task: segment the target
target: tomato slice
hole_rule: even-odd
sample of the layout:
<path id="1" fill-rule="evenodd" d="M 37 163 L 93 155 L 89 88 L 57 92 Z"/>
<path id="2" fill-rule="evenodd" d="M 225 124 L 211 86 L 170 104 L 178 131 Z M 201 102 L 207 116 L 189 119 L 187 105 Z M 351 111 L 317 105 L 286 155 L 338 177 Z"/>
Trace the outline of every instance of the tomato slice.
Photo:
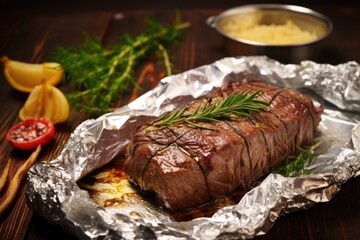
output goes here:
<path id="1" fill-rule="evenodd" d="M 38 145 L 44 146 L 54 137 L 55 133 L 55 128 L 52 122 L 48 120 L 44 119 L 28 119 L 24 121 L 17 124 L 11 128 L 8 132 L 6 136 L 6 140 L 10 142 L 15 148 L 22 150 L 31 150 L 36 149 Z"/>

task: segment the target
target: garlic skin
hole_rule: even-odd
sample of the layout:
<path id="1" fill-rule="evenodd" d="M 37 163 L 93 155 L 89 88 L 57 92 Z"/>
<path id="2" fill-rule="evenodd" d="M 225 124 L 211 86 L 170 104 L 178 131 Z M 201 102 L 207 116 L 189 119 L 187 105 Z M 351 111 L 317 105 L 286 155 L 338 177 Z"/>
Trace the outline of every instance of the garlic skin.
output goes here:
<path id="1" fill-rule="evenodd" d="M 68 119 L 70 110 L 69 103 L 67 99 L 63 93 L 58 89 L 50 84 L 46 81 L 43 81 L 43 83 L 33 88 L 26 101 L 24 105 L 20 110 L 19 114 L 19 118 L 23 121 L 27 119 L 34 118 L 44 118 L 49 120 L 53 122 L 54 124 L 64 122 Z"/>
<path id="2" fill-rule="evenodd" d="M 57 85 L 61 80 L 63 76 L 63 69 L 59 63 L 51 62 L 47 62 L 38 64 L 34 64 L 17 61 L 11 60 L 5 56 L 0 59 L 4 66 L 4 74 L 9 84 L 14 88 L 19 91 L 30 93 L 34 87 L 41 84 L 45 80 L 51 85 Z"/>

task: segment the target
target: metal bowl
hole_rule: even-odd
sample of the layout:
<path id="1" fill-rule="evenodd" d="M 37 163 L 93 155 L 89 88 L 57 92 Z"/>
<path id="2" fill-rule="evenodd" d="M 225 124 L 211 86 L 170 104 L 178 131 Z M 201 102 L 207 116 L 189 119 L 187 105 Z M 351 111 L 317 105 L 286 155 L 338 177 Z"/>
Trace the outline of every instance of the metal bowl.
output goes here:
<path id="1" fill-rule="evenodd" d="M 225 37 L 224 45 L 227 52 L 230 56 L 238 56 L 265 55 L 284 63 L 298 63 L 303 60 L 311 60 L 316 61 L 320 58 L 322 41 L 332 32 L 332 23 L 329 18 L 317 12 L 307 8 L 292 5 L 276 4 L 256 4 L 252 5 L 246 5 L 232 8 L 223 12 L 218 15 L 209 17 L 207 20 L 208 25 L 216 29 L 219 33 Z M 246 15 L 252 17 L 256 16 L 259 24 L 266 25 L 275 25 L 284 24 L 289 20 L 302 30 L 316 35 L 316 38 L 305 42 L 281 44 L 267 43 L 239 38 L 230 35 L 223 30 L 224 21 L 227 21 L 232 18 L 238 18 Z"/>

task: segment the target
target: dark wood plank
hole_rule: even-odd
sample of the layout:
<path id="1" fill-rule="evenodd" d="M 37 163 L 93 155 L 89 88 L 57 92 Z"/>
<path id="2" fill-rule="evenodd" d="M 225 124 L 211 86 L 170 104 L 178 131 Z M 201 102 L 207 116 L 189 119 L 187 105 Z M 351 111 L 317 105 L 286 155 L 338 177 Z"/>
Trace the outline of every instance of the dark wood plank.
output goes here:
<path id="1" fill-rule="evenodd" d="M 49 239 L 54 240 L 73 240 L 77 239 L 77 238 L 71 235 L 70 235 L 58 226 L 50 224 L 46 219 L 41 216 L 37 214 L 34 214 L 30 222 L 28 227 L 28 231 L 26 234 L 24 239 L 31 240 L 41 240 L 41 239 L 45 240 Z"/>
<path id="2" fill-rule="evenodd" d="M 170 48 L 171 58 L 177 71 L 180 72 L 213 62 L 229 55 L 223 50 L 222 37 L 205 24 L 206 19 L 229 7 L 254 2 L 250 1 L 230 1 L 185 1 L 165 2 L 161 1 L 149 2 L 133 1 L 127 4 L 117 1 L 106 1 L 102 4 L 92 1 L 62 4 L 55 8 L 51 1 L 34 1 L 30 4 L 25 3 L 21 9 L 9 2 L 3 5 L 7 8 L 0 8 L 0 55 L 7 55 L 14 59 L 32 62 L 40 62 L 46 60 L 57 45 L 71 46 L 82 42 L 81 30 L 103 39 L 104 44 L 108 46 L 117 42 L 116 38 L 120 33 L 139 34 L 144 28 L 143 19 L 153 16 L 165 24 L 173 21 L 176 8 L 180 10 L 183 20 L 191 22 L 191 28 L 184 30 L 182 42 Z M 360 239 L 360 194 L 360 178 L 355 178 L 344 184 L 339 193 L 328 203 L 321 203 L 312 208 L 281 217 L 267 234 L 257 239 Z M 355 2 L 333 3 L 318 1 L 291 1 L 314 9 L 330 17 L 334 24 L 334 32 L 324 43 L 325 49 L 321 58 L 322 62 L 336 64 L 353 60 L 359 62 L 358 45 L 360 38 L 360 9 Z M 64 230 L 49 223 L 42 217 L 28 209 L 24 200 L 24 183 L 13 206 L 5 218 L 0 219 L 0 239 L 72 239 Z M 11 173 L 28 157 L 30 153 L 22 153 L 13 150 L 4 140 L 5 133 L 14 123 L 18 122 L 17 113 L 28 95 L 13 90 L 5 81 L 4 74 L 0 73 L 0 103 L 0 120 L 0 174 L 6 161 L 11 157 L 13 162 Z M 139 91 L 133 90 L 121 97 L 117 107 L 125 104 L 152 88 L 165 75 L 162 66 L 157 63 L 154 57 L 150 57 L 137 67 L 136 75 L 138 82 L 143 88 Z M 58 146 L 66 142 L 70 134 L 87 116 L 72 111 L 68 122 L 57 125 L 58 136 L 42 152 L 39 161 L 48 161 L 53 158 Z"/>
<path id="3" fill-rule="evenodd" d="M 19 32 L 9 35 L 5 45 L 6 49 L 2 49 L 1 53 L 8 56 L 12 59 L 30 62 L 39 62 L 46 61 L 50 53 L 55 50 L 58 45 L 63 45 L 68 46 L 78 44 L 82 42 L 82 31 L 85 31 L 100 38 L 104 37 L 107 28 L 110 21 L 111 15 L 107 12 L 99 12 L 85 15 L 77 14 L 55 15 L 49 15 L 45 14 L 37 15 L 28 14 L 15 24 Z M 0 166 L 4 166 L 5 162 L 11 158 L 12 163 L 10 173 L 12 177 L 17 168 L 21 165 L 24 160 L 28 158 L 30 153 L 24 153 L 14 149 L 4 140 L 7 130 L 14 124 L 19 121 L 17 114 L 27 98 L 27 94 L 19 92 L 13 89 L 6 83 L 2 82 L 1 87 L 0 101 L 8 103 L 9 104 L 1 104 L 1 112 L 6 114 L 0 115 L 1 129 L 1 153 Z M 23 183 L 17 197 L 8 213 L 1 219 L 0 232 L 1 239 L 24 239 L 29 224 L 32 216 L 32 211 L 28 209 L 25 201 L 24 192 L 26 183 Z M 72 111 L 68 122 L 56 125 L 57 134 L 54 140 L 42 150 L 38 162 L 42 162 L 51 160 L 59 146 L 65 143 L 71 133 L 86 117 L 74 111 Z M 1 81 L 5 81 L 3 75 Z M 96 21 L 91 20 L 95 17 Z"/>
<path id="4" fill-rule="evenodd" d="M 262 240 L 279 239 L 292 239 L 296 240 L 307 239 L 320 239 L 335 240 L 340 239 L 347 240 L 360 239 L 360 212 L 360 201 L 358 195 L 360 188 L 360 178 L 354 178 L 345 183 L 337 194 L 333 198 L 330 202 L 320 203 L 309 209 L 303 210 L 280 217 L 273 227 L 267 234 L 258 238 Z"/>

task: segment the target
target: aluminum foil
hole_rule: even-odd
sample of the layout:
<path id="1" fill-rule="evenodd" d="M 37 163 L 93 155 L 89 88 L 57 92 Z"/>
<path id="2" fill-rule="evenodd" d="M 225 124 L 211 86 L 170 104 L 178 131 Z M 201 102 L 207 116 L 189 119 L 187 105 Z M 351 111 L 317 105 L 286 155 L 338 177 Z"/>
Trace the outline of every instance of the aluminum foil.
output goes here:
<path id="1" fill-rule="evenodd" d="M 317 203 L 329 201 L 345 181 L 360 174 L 360 76 L 360 65 L 354 62 L 349 62 L 335 66 L 306 61 L 298 65 L 284 65 L 267 57 L 255 56 L 253 57 L 226 58 L 209 65 L 204 66 L 162 79 L 158 86 L 130 104 L 98 118 L 85 121 L 75 129 L 60 155 L 49 163 L 35 165 L 28 173 L 29 184 L 26 193 L 28 205 L 52 223 L 61 225 L 65 230 L 82 239 L 225 239 L 251 238 L 266 233 L 271 227 L 278 217 L 296 210 L 308 208 Z M 132 136 L 133 130 L 142 123 L 165 112 L 177 108 L 194 99 L 207 94 L 222 85 L 225 81 L 237 79 L 249 75 L 277 85 L 294 88 L 312 95 L 316 100 L 326 107 L 319 128 L 319 137 L 327 150 L 311 164 L 317 168 L 311 175 L 304 175 L 294 178 L 287 178 L 277 174 L 271 174 L 257 186 L 245 194 L 238 204 L 221 208 L 211 217 L 201 217 L 190 221 L 182 222 L 173 221 L 161 212 L 152 210 L 152 215 L 137 217 L 131 216 L 121 209 L 108 208 L 97 205 L 90 197 L 88 192 L 79 188 L 77 182 L 83 177 L 106 164 L 123 153 Z"/>

